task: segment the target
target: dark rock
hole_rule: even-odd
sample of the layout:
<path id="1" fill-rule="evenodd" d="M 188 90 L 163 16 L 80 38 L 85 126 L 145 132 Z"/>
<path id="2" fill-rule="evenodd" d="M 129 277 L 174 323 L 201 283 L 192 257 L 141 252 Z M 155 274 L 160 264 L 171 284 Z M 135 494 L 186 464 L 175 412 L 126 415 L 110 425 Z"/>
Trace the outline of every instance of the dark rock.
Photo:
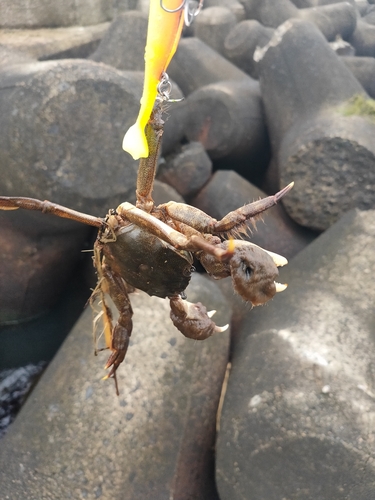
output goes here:
<path id="1" fill-rule="evenodd" d="M 291 499 L 370 500 L 375 488 L 375 470 L 373 452 L 375 429 L 372 417 L 375 411 L 374 388 L 373 334 L 375 289 L 373 285 L 373 271 L 375 264 L 375 212 L 352 211 L 291 261 L 283 273 L 283 279 L 289 283 L 289 289 L 278 296 L 266 307 L 253 310 L 243 325 L 240 338 L 234 350 L 232 367 L 221 416 L 217 450 L 216 477 L 221 500 L 251 498 L 270 500 Z"/>
<path id="2" fill-rule="evenodd" d="M 229 334 L 219 334 L 203 342 L 186 339 L 174 328 L 169 318 L 169 302 L 149 297 L 141 292 L 132 297 L 135 327 L 126 361 L 119 371 L 120 396 L 116 398 L 112 381 L 100 381 L 100 366 L 103 360 L 94 357 L 91 337 L 92 315 L 90 309 L 85 312 L 58 354 L 45 373 L 0 445 L 0 476 L 2 495 L 12 500 L 23 498 L 73 498 L 77 497 L 152 500 L 169 498 L 206 500 L 216 499 L 213 472 L 213 449 L 216 421 L 216 413 L 227 363 Z M 222 325 L 230 320 L 228 306 L 214 283 L 195 275 L 187 292 L 190 301 L 202 300 L 210 309 L 217 309 L 217 322 Z"/>
<path id="3" fill-rule="evenodd" d="M 342 2 L 342 0 L 291 0 L 297 7 L 302 9 L 312 7 L 317 7 L 319 6 L 333 4 Z M 347 0 L 348 2 L 349 3 L 355 6 L 359 3 L 363 3 L 362 2 L 361 0 Z M 367 3 L 367 0 L 363 1 Z"/>
<path id="4" fill-rule="evenodd" d="M 231 12 L 235 15 L 237 22 L 243 21 L 246 17 L 244 6 L 239 1 L 235 0 L 204 0 L 204 7 L 208 8 L 209 7 L 219 6 L 228 8 Z"/>
<path id="5" fill-rule="evenodd" d="M 224 44 L 224 51 L 227 58 L 252 77 L 257 79 L 259 75 L 258 73 L 257 64 L 253 56 L 257 47 L 264 47 L 272 37 L 274 30 L 271 28 L 267 28 L 255 20 L 246 20 L 237 24 L 230 32 L 226 38 Z"/>
<path id="6" fill-rule="evenodd" d="M 332 41 L 339 35 L 345 39 L 349 38 L 355 30 L 357 22 L 357 13 L 354 6 L 347 2 L 340 2 L 314 8 L 300 9 L 298 17 L 303 20 L 314 23 L 320 30 L 327 40 Z"/>
<path id="7" fill-rule="evenodd" d="M 112 0 L 78 0 L 61 2 L 58 0 L 35 0 L 31 3 L 20 0 L 15 0 L 9 3 L 2 2 L 0 6 L 0 27 L 5 28 L 29 28 L 52 27 L 68 26 L 79 25 L 84 26 L 97 24 L 111 19 L 112 13 Z"/>
<path id="8" fill-rule="evenodd" d="M 180 195 L 187 199 L 189 199 L 199 191 L 210 178 L 212 170 L 212 163 L 205 150 L 202 144 L 198 142 L 192 142 L 181 147 L 181 150 L 166 158 L 164 163 L 160 163 L 157 175 L 158 179 L 174 187 Z"/>
<path id="9" fill-rule="evenodd" d="M 96 51 L 89 58 L 95 61 L 101 62 L 122 70 L 144 71 L 144 59 L 147 31 L 148 18 L 147 14 L 139 11 L 129 11 L 117 16 L 111 24 Z"/>
<path id="10" fill-rule="evenodd" d="M 247 19 L 255 19 L 264 25 L 268 27 L 276 28 L 286 20 L 294 17 L 298 17 L 298 10 L 290 0 L 280 0 L 276 2 L 272 0 L 265 0 L 261 1 L 253 0 L 241 0 L 241 3 L 244 5 Z"/>
<path id="11" fill-rule="evenodd" d="M 216 51 L 221 54 L 224 54 L 224 41 L 227 35 L 236 24 L 236 17 L 228 8 L 216 6 L 207 8 L 201 11 L 194 24 L 194 35 Z"/>
<path id="12" fill-rule="evenodd" d="M 195 37 L 185 38 L 181 40 L 177 51 L 168 68 L 168 74 L 179 86 L 185 96 L 187 96 L 202 86 L 221 81 L 225 78 L 225 80 L 236 80 L 249 79 L 248 75 L 239 69 L 222 56 L 212 49 L 202 41 Z"/>
<path id="13" fill-rule="evenodd" d="M 363 20 L 369 24 L 374 25 L 375 25 L 375 10 L 372 6 L 372 9 L 368 14 L 364 16 Z"/>
<path id="14" fill-rule="evenodd" d="M 257 20 L 266 26 L 276 28 L 288 19 L 297 18 L 314 23 L 321 31 L 328 40 L 332 40 L 339 34 L 345 38 L 351 35 L 356 27 L 357 13 L 355 7 L 348 2 L 342 2 L 321 6 L 311 8 L 297 9 L 290 0 L 281 0 L 276 3 L 272 0 L 264 0 L 260 3 L 253 0 L 243 0 L 244 5 L 247 13 L 247 17 Z"/>
<path id="15" fill-rule="evenodd" d="M 187 138 L 191 141 L 200 141 L 203 145 L 212 159 L 221 160 L 221 166 L 236 164 L 236 170 L 243 172 L 246 177 L 253 178 L 263 170 L 268 160 L 269 145 L 262 102 L 258 84 L 255 80 L 248 77 L 247 79 L 222 81 L 203 86 L 188 96 L 186 103 L 189 112 L 186 133 Z"/>
<path id="16" fill-rule="evenodd" d="M 113 0 L 113 13 L 114 17 L 124 12 L 131 10 L 135 10 L 137 7 L 138 1 L 136 0 Z"/>
<path id="17" fill-rule="evenodd" d="M 25 54 L 28 58 L 42 60 L 53 59 L 76 58 L 85 58 L 95 50 L 101 39 L 108 28 L 109 23 L 102 23 L 94 26 L 75 26 L 64 28 L 53 28 L 4 30 L 0 30 L 0 43 L 10 50 L 15 50 Z"/>
<path id="18" fill-rule="evenodd" d="M 154 200 L 156 205 L 167 203 L 170 201 L 174 201 L 184 203 L 184 198 L 170 185 L 155 178 L 154 183 L 154 187 L 152 193 L 152 197 Z"/>
<path id="19" fill-rule="evenodd" d="M 375 99 L 375 59 L 372 57 L 343 57 L 342 60 L 352 72 L 369 96 Z"/>
<path id="20" fill-rule="evenodd" d="M 111 205 L 115 207 L 121 202 L 134 199 L 137 163 L 121 150 L 121 144 L 124 131 L 133 123 L 138 112 L 143 77 L 141 73 L 130 72 L 126 73 L 91 61 L 77 60 L 43 62 L 20 66 L 12 66 L 2 73 L 0 81 L 0 124 L 2 132 L 0 139 L 0 190 L 2 195 L 25 196 L 52 201 L 97 216 L 104 216 Z"/>
<path id="21" fill-rule="evenodd" d="M 318 230 L 326 229 L 351 207 L 370 208 L 375 204 L 375 144 L 373 138 L 375 134 L 375 125 L 371 117 L 372 104 L 366 101 L 366 95 L 358 81 L 334 52 L 319 31 L 312 24 L 297 20 L 289 20 L 277 30 L 267 49 L 261 53 L 259 62 L 260 80 L 273 152 L 277 160 L 281 184 L 286 185 L 293 180 L 297 182 L 295 186 L 282 203 L 291 217 L 300 224 Z"/>
<path id="22" fill-rule="evenodd" d="M 356 28 L 351 37 L 348 38 L 348 42 L 354 47 L 356 51 L 356 55 L 361 56 L 366 56 L 375 57 L 375 26 L 361 20 L 358 20 Z"/>
<path id="23" fill-rule="evenodd" d="M 0 325 L 9 324 L 25 321 L 38 316 L 54 305 L 64 289 L 77 264 L 91 228 L 71 221 L 65 221 L 49 215 L 20 210 L 0 213 L 0 244 L 2 251 L 2 265 L 0 269 Z"/>
<path id="24" fill-rule="evenodd" d="M 179 147 L 186 134 L 186 130 L 189 117 L 189 111 L 185 104 L 184 96 L 178 85 L 173 81 L 171 81 L 172 87 L 170 99 L 172 100 L 166 107 L 164 118 L 163 118 L 165 122 L 162 143 L 162 155 L 166 155 L 170 154 Z"/>
<path id="25" fill-rule="evenodd" d="M 222 170 L 215 173 L 210 181 L 191 203 L 218 220 L 228 213 L 250 202 L 266 196 L 266 194 L 247 181 L 235 172 Z M 287 216 L 281 204 L 277 204 L 262 215 L 262 221 L 258 221 L 256 230 L 250 226 L 251 233 L 249 238 L 245 238 L 266 249 L 280 254 L 289 259 L 295 255 L 313 240 L 316 235 L 298 226 Z"/>

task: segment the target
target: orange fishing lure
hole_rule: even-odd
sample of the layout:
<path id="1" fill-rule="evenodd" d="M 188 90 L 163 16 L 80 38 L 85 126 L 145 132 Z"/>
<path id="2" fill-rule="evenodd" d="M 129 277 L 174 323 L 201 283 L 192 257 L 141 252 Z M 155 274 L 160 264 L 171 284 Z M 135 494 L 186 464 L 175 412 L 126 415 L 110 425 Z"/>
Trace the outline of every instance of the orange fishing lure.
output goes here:
<path id="1" fill-rule="evenodd" d="M 179 0 L 163 0 L 163 8 L 159 0 L 150 0 L 149 20 L 145 53 L 145 74 L 144 85 L 139 114 L 136 123 L 126 132 L 123 142 L 123 149 L 132 155 L 133 159 L 145 158 L 149 156 L 148 146 L 144 131 L 146 125 L 150 117 L 157 95 L 157 87 L 161 79 L 163 73 L 166 69 L 176 50 L 181 34 L 184 21 L 184 15 L 183 3 Z"/>

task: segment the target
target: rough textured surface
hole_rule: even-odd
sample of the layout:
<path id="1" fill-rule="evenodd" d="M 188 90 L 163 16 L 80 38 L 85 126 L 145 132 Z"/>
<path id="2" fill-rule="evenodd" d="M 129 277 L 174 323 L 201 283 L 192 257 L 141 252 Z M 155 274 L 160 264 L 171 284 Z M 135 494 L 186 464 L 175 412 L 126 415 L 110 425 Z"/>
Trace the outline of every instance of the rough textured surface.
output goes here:
<path id="1" fill-rule="evenodd" d="M 371 98 L 375 99 L 375 58 L 371 57 L 343 57 L 342 60 L 352 72 L 361 84 L 365 90 Z"/>
<path id="2" fill-rule="evenodd" d="M 143 74 L 134 72 L 121 72 L 113 68 L 90 61 L 78 60 L 63 60 L 42 62 L 8 68 L 2 74 L 0 81 L 0 124 L 2 132 L 0 139 L 0 186 L 2 195 L 28 196 L 40 199 L 47 199 L 93 215 L 104 216 L 110 206 L 117 206 L 121 201 L 134 199 L 137 164 L 130 156 L 122 151 L 121 146 L 124 131 L 133 123 L 138 113 Z"/>
<path id="3" fill-rule="evenodd" d="M 171 78 L 176 81 L 185 96 L 205 85 L 224 80 L 234 80 L 251 79 L 242 71 L 202 41 L 195 37 L 181 39 L 177 51 L 168 68 L 168 73 Z"/>
<path id="4" fill-rule="evenodd" d="M 146 41 L 148 15 L 139 11 L 129 11 L 117 16 L 111 24 L 96 51 L 89 58 L 95 61 L 104 63 L 122 70 L 144 71 L 144 57 Z"/>
<path id="5" fill-rule="evenodd" d="M 375 57 L 375 26 L 364 21 L 358 20 L 356 28 L 352 35 L 348 40 L 350 44 L 354 47 L 358 56 L 366 56 Z"/>
<path id="6" fill-rule="evenodd" d="M 212 450 L 215 428 L 215 415 L 227 362 L 229 333 L 217 335 L 203 342 L 192 341 L 183 337 L 170 322 L 168 302 L 139 293 L 132 296 L 135 324 L 130 348 L 125 362 L 119 371 L 120 397 L 116 398 L 112 381 L 101 381 L 102 365 L 107 353 L 101 353 L 99 359 L 93 356 L 92 335 L 92 312 L 87 309 L 45 374 L 1 444 L 0 455 L 0 479 L 3 499 L 14 500 L 24 498 L 39 500 L 55 498 L 120 499 L 187 499 L 216 500 L 212 471 Z M 196 275 L 187 291 L 188 299 L 192 301 L 201 300 L 211 309 L 217 309 L 217 322 L 221 325 L 229 321 L 228 306 L 215 284 Z"/>
<path id="7" fill-rule="evenodd" d="M 31 2 L 23 0 L 13 0 L 10 2 L 1 2 L 0 7 L 0 27 L 11 28 L 29 28 L 50 27 L 97 24 L 111 19 L 112 13 L 112 0 L 67 0 L 63 2 L 56 0 L 34 0 Z"/>
<path id="8" fill-rule="evenodd" d="M 17 50 L 27 56 L 38 60 L 86 57 L 93 52 L 106 31 L 110 23 L 102 23 L 94 26 L 78 26 L 63 28 L 55 28 L 4 30 L 0 30 L 0 44 L 9 49 Z M 17 62 L 13 60 L 13 64 Z"/>
<path id="9" fill-rule="evenodd" d="M 224 41 L 229 32 L 236 25 L 236 18 L 229 8 L 217 6 L 204 9 L 197 18 L 193 26 L 194 28 L 194 35 L 203 41 L 220 54 L 224 54 Z"/>
<path id="10" fill-rule="evenodd" d="M 325 230 L 350 208 L 358 207 L 366 209 L 372 207 L 375 201 L 374 165 L 375 159 L 375 122 L 371 117 L 371 104 L 368 113 L 359 108 L 350 110 L 349 101 L 359 95 L 363 101 L 367 97 L 358 81 L 332 50 L 327 42 L 312 24 L 297 20 L 285 22 L 275 33 L 259 62 L 260 82 L 270 134 L 273 153 L 277 162 L 281 185 L 295 180 L 295 187 L 284 202 L 284 206 L 291 217 L 300 224 L 318 230 Z"/>
<path id="11" fill-rule="evenodd" d="M 160 164 L 157 175 L 159 180 L 163 181 L 174 187 L 184 198 L 190 198 L 198 192 L 210 178 L 212 171 L 212 163 L 205 150 L 202 144 L 198 142 L 193 142 L 183 146 L 171 156 L 166 158 L 165 162 Z"/>
<path id="12" fill-rule="evenodd" d="M 254 53 L 257 47 L 263 47 L 268 43 L 272 36 L 274 31 L 272 28 L 267 28 L 255 20 L 246 20 L 237 24 L 229 33 L 224 42 L 224 50 L 226 57 L 244 71 L 254 78 L 258 78 L 259 74 L 258 73 L 257 64 L 254 58 Z"/>
<path id="13" fill-rule="evenodd" d="M 43 313 L 56 303 L 72 274 L 81 257 L 81 251 L 86 248 L 86 244 L 91 228 L 71 221 L 66 221 L 50 215 L 23 210 L 0 212 L 0 242 L 2 261 L 2 265 L 0 269 L 0 325 L 16 323 L 36 317 Z"/>
<path id="14" fill-rule="evenodd" d="M 367 500 L 372 498 L 375 486 L 374 426 L 374 311 L 375 289 L 373 285 L 373 275 L 375 268 L 375 212 L 352 211 L 290 262 L 283 272 L 282 280 L 289 283 L 288 290 L 274 299 L 268 306 L 252 311 L 243 325 L 232 361 L 232 369 L 225 398 L 217 449 L 217 481 L 221 500 L 251 499 L 258 500 L 302 499 L 307 500 Z"/>
<path id="15" fill-rule="evenodd" d="M 295 188 L 284 205 L 289 215 L 299 224 L 318 230 L 327 229 L 347 211 L 355 207 L 367 210 L 375 205 L 375 144 L 373 139 L 375 135 L 375 121 L 362 116 L 345 116 L 339 112 L 331 116 L 324 115 L 299 127 L 297 137 L 297 128 L 293 128 L 286 137 L 279 153 L 279 162 L 280 182 L 284 184 L 296 180 Z"/>
<path id="16" fill-rule="evenodd" d="M 266 128 L 264 111 L 258 84 L 255 80 L 249 77 L 245 79 L 222 81 L 203 86 L 188 96 L 185 103 L 188 110 L 188 121 L 186 129 L 187 138 L 191 141 L 201 141 L 211 158 L 220 161 L 220 165 L 230 166 L 235 162 L 238 170 L 245 173 L 249 178 L 253 178 L 266 166 L 268 158 L 268 137 Z"/>

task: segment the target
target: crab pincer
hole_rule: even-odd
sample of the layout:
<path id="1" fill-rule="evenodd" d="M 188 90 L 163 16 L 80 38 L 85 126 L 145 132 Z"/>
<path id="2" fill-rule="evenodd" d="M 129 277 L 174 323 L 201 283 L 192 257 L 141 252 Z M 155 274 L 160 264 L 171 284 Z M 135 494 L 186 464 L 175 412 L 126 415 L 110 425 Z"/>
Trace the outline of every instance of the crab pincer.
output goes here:
<path id="1" fill-rule="evenodd" d="M 197 303 L 191 303 L 179 297 L 172 297 L 170 300 L 171 313 L 169 314 L 174 325 L 185 337 L 197 340 L 202 340 L 206 339 L 215 333 L 223 332 L 227 330 L 229 326 L 228 324 L 222 327 L 218 327 L 212 320 L 211 318 L 215 313 L 216 311 L 207 311 L 206 307 L 199 302 Z"/>

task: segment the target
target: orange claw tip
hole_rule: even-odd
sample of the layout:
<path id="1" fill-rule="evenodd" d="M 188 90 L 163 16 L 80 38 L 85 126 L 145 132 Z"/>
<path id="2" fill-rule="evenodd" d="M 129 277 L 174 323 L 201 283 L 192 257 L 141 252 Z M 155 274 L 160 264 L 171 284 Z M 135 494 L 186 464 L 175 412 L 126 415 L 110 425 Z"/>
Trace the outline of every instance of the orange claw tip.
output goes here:
<path id="1" fill-rule="evenodd" d="M 134 160 L 138 160 L 140 158 L 147 158 L 149 155 L 149 151 L 146 137 L 144 131 L 138 121 L 129 128 L 124 137 L 122 145 L 123 150 L 127 152 L 132 156 Z"/>

